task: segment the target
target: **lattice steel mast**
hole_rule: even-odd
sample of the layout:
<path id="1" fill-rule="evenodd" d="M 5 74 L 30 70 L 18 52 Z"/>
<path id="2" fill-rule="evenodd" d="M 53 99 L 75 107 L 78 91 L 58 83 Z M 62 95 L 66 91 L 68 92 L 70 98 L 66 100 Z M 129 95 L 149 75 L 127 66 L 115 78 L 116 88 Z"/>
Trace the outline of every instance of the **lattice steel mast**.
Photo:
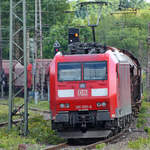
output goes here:
<path id="1" fill-rule="evenodd" d="M 42 42 L 42 13 L 41 4 L 41 0 L 35 0 L 35 59 L 41 58 L 40 59 L 44 58 L 43 57 Z M 40 80 L 41 78 L 40 85 L 40 90 L 41 98 L 43 98 L 43 85 L 44 87 L 42 78 L 43 77 L 44 69 L 42 66 L 42 61 L 40 64 Z M 38 91 L 36 75 L 35 76 L 34 80 L 35 79 L 34 85 L 35 83 L 34 87 L 36 88 L 33 90 L 37 92 Z M 35 60 L 35 65 L 37 69 L 37 65 L 38 65 Z"/>
<path id="2" fill-rule="evenodd" d="M 10 0 L 10 40 L 9 59 L 10 62 L 9 67 L 10 65 L 9 72 L 9 122 L 8 126 L 9 130 L 12 128 L 13 118 L 13 116 L 17 115 L 17 114 L 21 116 L 23 120 L 22 124 L 23 126 L 23 134 L 26 135 L 27 135 L 28 131 L 28 108 L 27 89 L 27 61 L 26 42 L 26 0 Z M 14 109 L 14 103 L 15 105 L 14 99 L 22 92 L 24 92 L 24 102 L 21 106 L 16 109 Z M 15 92 L 14 93 L 13 86 L 15 81 L 19 78 L 24 81 L 24 87 L 19 90 Z M 24 66 L 24 71 L 17 75 L 16 74 L 13 69 L 13 64 L 15 61 L 20 64 Z M 18 114 L 18 113 L 24 106 L 24 110 L 22 113 Z M 18 38 L 17 38 L 19 35 L 19 41 Z"/>

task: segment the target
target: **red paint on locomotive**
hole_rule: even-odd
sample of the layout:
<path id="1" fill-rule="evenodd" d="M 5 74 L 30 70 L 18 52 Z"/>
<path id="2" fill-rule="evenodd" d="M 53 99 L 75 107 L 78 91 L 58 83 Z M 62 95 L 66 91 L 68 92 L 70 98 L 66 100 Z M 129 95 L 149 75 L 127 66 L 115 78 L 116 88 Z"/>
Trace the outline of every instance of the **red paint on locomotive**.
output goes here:
<path id="1" fill-rule="evenodd" d="M 53 118 L 55 118 L 56 114 L 60 111 L 72 111 L 91 110 L 110 110 L 110 114 L 114 113 L 116 105 L 112 101 L 116 97 L 116 93 L 108 90 L 108 95 L 106 96 L 91 96 L 92 89 L 109 89 L 109 78 L 106 80 L 93 80 L 89 81 L 89 80 L 73 81 L 59 82 L 57 77 L 58 73 L 57 64 L 63 62 L 61 63 L 68 62 L 80 62 L 81 64 L 85 62 L 93 62 L 106 61 L 107 63 L 107 71 L 109 76 L 109 55 L 107 54 L 97 54 L 95 55 L 84 55 L 78 56 L 80 55 L 75 55 L 61 56 L 57 55 L 54 59 L 51 64 L 50 76 L 50 80 L 51 92 L 50 90 L 51 96 L 51 109 L 53 114 Z M 73 96 L 69 97 L 59 97 L 57 93 L 61 90 L 74 90 L 74 92 Z M 95 104 L 99 102 L 101 102 L 99 103 L 106 102 L 108 106 L 104 107 L 100 106 L 99 109 Z M 68 108 L 60 108 L 60 104 L 68 104 L 71 106 Z M 81 92 L 79 95 L 79 90 L 83 91 L 87 90 L 87 91 L 82 97 Z M 83 82 L 86 86 L 86 88 L 81 88 L 79 87 Z M 116 86 L 116 82 L 112 80 L 114 86 Z M 112 107 L 111 105 L 111 111 L 110 108 L 110 103 L 113 103 Z M 114 72 L 115 77 L 116 76 L 116 72 Z M 82 77 L 83 75 L 83 69 L 82 71 Z"/>
<path id="2" fill-rule="evenodd" d="M 74 127 L 78 123 L 77 127 L 81 122 L 81 126 L 84 126 L 84 121 L 88 121 L 86 122 L 95 124 L 85 119 L 88 115 L 89 118 L 93 116 L 95 117 L 95 122 L 102 122 L 106 125 L 111 124 L 111 120 L 115 122 L 113 124 L 115 127 L 118 121 L 120 124 L 120 118 L 128 118 L 132 113 L 132 107 L 131 103 L 138 97 L 140 99 L 140 94 L 136 94 L 136 98 L 131 91 L 138 88 L 140 89 L 140 75 L 136 76 L 139 78 L 137 86 L 132 83 L 136 74 L 133 70 L 140 70 L 135 58 L 130 57 L 130 53 L 126 53 L 114 48 L 107 47 L 108 50 L 102 54 L 93 54 L 71 55 L 67 55 L 57 54 L 54 58 L 50 65 L 50 78 L 49 82 L 50 86 L 50 107 L 52 115 L 52 124 L 54 129 L 61 130 L 56 124 L 62 125 L 66 125 Z M 73 119 L 78 122 L 72 122 L 75 124 L 71 124 Z M 63 126 L 62 130 L 65 130 L 65 127 Z M 68 75 L 70 71 L 70 76 Z M 104 75 L 104 78 L 101 76 Z M 70 70 L 68 69 L 70 66 Z M 130 88 L 133 87 L 133 89 Z"/>

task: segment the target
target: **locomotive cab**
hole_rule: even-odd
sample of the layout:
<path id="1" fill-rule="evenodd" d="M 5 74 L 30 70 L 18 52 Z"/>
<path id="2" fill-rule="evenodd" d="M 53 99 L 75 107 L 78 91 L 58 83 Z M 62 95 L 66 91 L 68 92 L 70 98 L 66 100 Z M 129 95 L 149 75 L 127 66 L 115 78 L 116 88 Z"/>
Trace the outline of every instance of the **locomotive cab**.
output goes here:
<path id="1" fill-rule="evenodd" d="M 50 82 L 51 86 L 50 90 L 51 96 L 51 104 L 50 104 L 52 115 L 52 128 L 57 130 L 61 133 L 66 130 L 78 130 L 83 133 L 90 129 L 95 131 L 95 127 L 100 129 L 105 127 L 108 120 L 110 121 L 115 111 L 114 107 L 110 113 L 110 109 L 109 88 L 109 54 L 101 54 L 99 55 L 91 54 L 89 55 L 70 55 L 66 56 L 56 55 L 50 67 L 51 68 L 50 73 Z"/>
<path id="2" fill-rule="evenodd" d="M 130 58 L 116 49 L 113 50 L 108 50 L 104 53 L 100 54 L 93 54 L 71 55 L 67 55 L 57 54 L 50 65 L 50 104 L 52 119 L 52 129 L 57 130 L 60 136 L 68 139 L 71 138 L 85 138 L 106 137 L 111 134 L 114 129 L 120 129 L 124 127 L 127 122 L 131 119 L 132 107 L 131 103 L 135 97 L 131 94 L 132 88 L 131 82 L 134 77 L 130 73 L 132 66 L 136 66 Z"/>

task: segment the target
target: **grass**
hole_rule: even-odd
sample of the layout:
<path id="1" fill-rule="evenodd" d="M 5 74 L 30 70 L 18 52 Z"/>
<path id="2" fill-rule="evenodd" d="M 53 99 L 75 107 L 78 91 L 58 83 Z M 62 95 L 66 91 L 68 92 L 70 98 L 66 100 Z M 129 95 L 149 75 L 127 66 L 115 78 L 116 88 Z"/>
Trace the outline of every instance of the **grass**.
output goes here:
<path id="1" fill-rule="evenodd" d="M 64 141 L 63 139 L 59 138 L 53 130 L 51 130 L 51 121 L 49 120 L 44 120 L 43 117 L 39 113 L 35 112 L 29 110 L 29 135 L 26 137 L 20 136 L 20 133 L 22 133 L 19 129 L 18 127 L 14 126 L 11 132 L 8 131 L 7 128 L 0 128 L 0 149 L 11 150 L 17 150 L 19 144 L 27 144 L 33 146 L 35 147 L 30 149 L 33 149 L 38 150 L 45 146 L 45 144 L 56 144 L 60 143 Z M 41 101 L 36 105 L 32 99 L 29 103 L 29 107 L 38 108 L 42 110 L 49 110 L 48 101 Z M 0 105 L 0 122 L 8 121 L 8 105 Z M 23 99 L 21 98 L 16 98 L 14 103 L 19 106 L 20 105 L 23 103 Z M 0 103 L 8 104 L 8 101 L 6 100 L 1 100 Z M 17 119 L 19 117 L 13 117 L 13 119 Z"/>
<path id="2" fill-rule="evenodd" d="M 11 132 L 10 133 L 7 129 L 7 127 L 2 129 L 1 127 L 0 130 L 0 149 L 11 150 L 17 150 L 19 144 L 25 144 L 34 145 L 36 144 L 37 149 L 40 149 L 41 147 L 45 147 L 45 144 L 57 144 L 63 142 L 64 142 L 64 140 L 58 137 L 54 131 L 52 130 L 51 129 L 51 121 L 49 120 L 50 121 L 43 120 L 43 116 L 37 115 L 30 119 L 29 120 L 29 133 L 27 137 L 22 136 L 18 135 L 20 134 L 20 132 L 15 125 L 13 128 Z"/>
<path id="3" fill-rule="evenodd" d="M 34 100 L 31 100 L 29 103 L 29 107 L 37 108 L 43 110 L 49 110 L 49 105 L 48 101 L 39 101 L 38 104 L 35 104 Z"/>
<path id="4" fill-rule="evenodd" d="M 8 100 L 0 100 L 0 103 L 5 104 L 7 104 L 6 106 L 4 105 L 0 105 L 0 122 L 3 122 L 8 121 L 8 106 L 7 106 L 8 104 Z M 38 104 L 35 104 L 33 99 L 29 101 L 29 108 L 37 108 L 41 110 L 49 110 L 49 105 L 48 101 L 39 101 Z M 15 109 L 19 108 L 17 107 L 23 104 L 24 103 L 24 99 L 22 98 L 15 98 L 14 101 L 15 106 L 14 109 Z M 32 111 L 32 113 L 29 109 L 29 113 L 30 117 L 33 117 L 35 113 Z M 14 119 L 18 119 L 18 117 L 14 117 Z"/>
<path id="5" fill-rule="evenodd" d="M 148 111 L 149 108 L 150 110 L 150 102 L 147 102 L 146 99 L 147 96 L 144 93 L 144 96 L 142 100 L 142 105 L 140 109 L 140 114 L 139 112 L 137 123 L 137 127 L 140 128 L 144 126 L 144 130 L 148 133 L 148 138 L 144 138 L 140 137 L 136 140 L 134 141 L 129 141 L 128 143 L 128 147 L 132 149 L 139 150 L 149 150 L 150 148 L 150 128 L 146 126 L 147 118 L 150 117 L 150 115 Z"/>
<path id="6" fill-rule="evenodd" d="M 143 150 L 150 149 L 150 137 L 148 138 L 140 138 L 142 137 L 138 138 L 137 140 L 133 141 L 129 141 L 128 143 L 128 147 L 132 149 L 139 150 Z"/>
<path id="7" fill-rule="evenodd" d="M 5 104 L 9 105 L 8 104 L 8 100 L 7 99 L 3 99 L 3 101 L 1 98 L 0 103 Z"/>
<path id="8" fill-rule="evenodd" d="M 96 149 L 101 150 L 107 145 L 104 143 L 96 145 Z"/>
<path id="9" fill-rule="evenodd" d="M 0 148 L 11 150 L 12 149 L 14 150 L 18 148 L 18 145 L 23 143 L 26 144 L 36 144 L 38 149 L 42 148 L 41 147 L 41 143 L 43 147 L 45 143 L 48 144 L 57 144 L 63 142 L 63 139 L 59 138 L 51 128 L 51 121 L 47 121 L 43 120 L 42 116 L 39 115 L 29 111 L 30 116 L 33 118 L 29 119 L 29 134 L 26 138 L 21 136 L 20 137 L 17 129 L 15 128 L 10 132 L 7 131 L 7 128 L 1 129 L 0 130 Z M 145 101 L 145 95 L 143 98 L 142 104 L 138 118 L 137 125 L 139 128 L 144 126 L 144 130 L 148 133 L 149 138 L 141 138 L 141 137 L 134 141 L 129 141 L 128 146 L 128 148 L 137 150 L 150 149 L 150 128 L 145 126 L 146 121 L 146 117 L 150 117 L 150 115 L 147 110 L 150 108 L 150 103 Z M 42 110 L 49 110 L 49 106 L 48 101 L 41 101 L 37 104 L 38 105 L 34 104 L 34 100 L 29 101 L 29 107 L 38 108 Z M 8 119 L 8 106 L 0 105 L 0 122 L 7 121 Z M 19 98 L 18 98 L 16 99 L 15 100 L 15 105 L 19 105 L 23 103 L 23 99 Z M 101 144 L 96 146 L 96 149 L 103 149 L 105 146 L 105 144 Z M 1 101 L 0 102 L 3 103 L 8 104 L 7 100 L 3 100 Z"/>
<path id="10" fill-rule="evenodd" d="M 143 100 L 142 103 L 142 107 L 141 105 L 139 116 L 138 114 L 137 126 L 136 124 L 137 128 L 139 128 L 143 127 L 146 122 L 146 118 L 150 116 L 149 115 L 147 112 L 148 108 L 150 105 L 149 103 Z"/>
<path id="11" fill-rule="evenodd" d="M 3 122 L 8 121 L 8 106 L 4 106 L 0 105 L 0 123 Z"/>
<path id="12" fill-rule="evenodd" d="M 6 105 L 7 106 L 4 105 L 0 105 L 0 123 L 5 122 L 9 121 L 8 120 L 8 106 Z M 32 118 L 37 116 L 38 115 L 40 114 L 37 112 L 36 112 L 29 110 L 29 117 Z M 15 116 L 14 115 L 13 120 L 20 119 L 19 116 Z M 21 113 L 23 110 L 23 109 L 19 112 Z M 16 108 L 17 108 L 17 107 L 16 106 Z"/>
<path id="13" fill-rule="evenodd" d="M 30 137 L 34 138 L 34 140 L 35 138 L 37 142 L 51 144 L 56 144 L 60 143 L 64 141 L 63 139 L 58 137 L 55 133 L 55 131 L 51 130 L 51 121 L 43 120 L 43 119 L 42 115 L 41 117 L 37 117 L 30 120 L 29 125 Z"/>
<path id="14" fill-rule="evenodd" d="M 39 101 L 38 104 L 35 104 L 34 99 L 29 100 L 29 104 L 28 102 L 29 106 L 29 109 L 31 107 L 40 109 L 45 110 L 49 110 L 49 105 L 48 101 Z M 14 103 L 17 107 L 18 106 L 24 103 L 24 99 L 22 98 L 18 98 L 20 97 L 14 99 Z M 8 100 L 0 100 L 0 103 L 5 104 L 9 105 L 8 104 Z"/>
<path id="15" fill-rule="evenodd" d="M 148 109 L 150 109 L 150 102 L 147 102 L 147 96 L 146 92 L 144 92 L 142 100 L 142 104 L 140 110 L 140 112 L 138 116 L 137 125 L 138 128 L 143 127 L 147 121 L 146 122 L 146 118 L 150 117 L 150 114 L 148 113 Z"/>
<path id="16" fill-rule="evenodd" d="M 27 138 L 20 136 L 19 137 L 17 131 L 14 130 L 10 132 L 7 131 L 7 129 L 0 129 L 0 140 L 1 138 L 0 143 L 0 148 L 7 150 L 16 150 L 18 149 L 18 145 L 21 144 L 34 144 L 37 142 L 33 139 Z"/>

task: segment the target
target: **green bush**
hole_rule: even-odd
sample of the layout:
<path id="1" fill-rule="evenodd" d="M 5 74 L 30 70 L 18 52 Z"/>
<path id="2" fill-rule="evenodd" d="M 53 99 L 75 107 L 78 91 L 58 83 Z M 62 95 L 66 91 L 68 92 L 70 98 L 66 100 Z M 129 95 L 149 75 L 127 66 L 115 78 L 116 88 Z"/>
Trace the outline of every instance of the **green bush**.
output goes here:
<path id="1" fill-rule="evenodd" d="M 146 119 L 142 118 L 138 118 L 138 121 L 136 126 L 138 127 L 136 128 L 139 128 L 143 126 L 146 122 Z"/>
<path id="2" fill-rule="evenodd" d="M 144 127 L 144 131 L 148 133 L 149 136 L 150 134 L 150 127 Z"/>
<path id="3" fill-rule="evenodd" d="M 37 116 L 39 117 L 34 118 L 29 121 L 29 129 L 30 133 L 29 136 L 34 139 L 36 139 L 37 142 L 51 144 L 56 144 L 60 143 L 64 141 L 63 139 L 59 138 L 53 130 L 51 130 L 51 121 L 43 120 L 43 117 L 41 116 Z"/>
<path id="4" fill-rule="evenodd" d="M 128 147 L 134 149 L 139 150 L 139 149 L 143 150 L 149 147 L 150 145 L 149 146 L 150 140 L 150 138 L 139 138 L 138 140 L 134 141 L 129 141 L 128 143 Z"/>
<path id="5" fill-rule="evenodd" d="M 104 143 L 96 145 L 96 149 L 100 150 L 104 148 L 106 145 L 107 144 Z"/>
<path id="6" fill-rule="evenodd" d="M 20 136 L 19 134 L 21 133 L 16 126 L 13 126 L 13 128 L 11 132 L 8 132 L 7 127 L 2 129 L 1 127 L 0 132 L 0 148 L 2 148 L 6 150 L 17 150 L 19 144 L 31 144 L 31 145 L 40 143 L 41 144 L 43 145 L 48 144 L 57 144 L 65 141 L 64 140 L 64 139 L 58 137 L 56 133 L 52 130 L 51 129 L 51 121 L 43 120 L 43 116 L 41 116 L 37 114 L 34 118 L 29 119 L 29 133 L 27 137 Z M 37 146 L 38 148 L 38 145 Z"/>
<path id="7" fill-rule="evenodd" d="M 2 105 L 4 106 L 0 105 L 0 123 L 3 122 L 8 121 L 8 106 L 6 106 Z"/>
<path id="8" fill-rule="evenodd" d="M 16 150 L 18 149 L 18 145 L 21 144 L 34 144 L 36 143 L 35 139 L 27 138 L 20 136 L 19 135 L 18 131 L 12 130 L 14 131 L 8 132 L 7 129 L 0 129 L 0 148 L 2 148 L 6 150 L 13 150 L 11 149 Z"/>
<path id="9" fill-rule="evenodd" d="M 43 110 L 49 110 L 49 105 L 48 101 L 39 101 L 38 104 L 35 104 L 34 100 L 30 100 L 29 103 L 29 107 L 37 108 Z"/>
<path id="10" fill-rule="evenodd" d="M 150 104 L 147 102 L 143 100 L 142 103 L 142 107 L 141 105 L 139 116 L 138 114 L 137 125 L 135 125 L 139 128 L 143 126 L 147 121 L 146 120 L 147 117 L 149 117 L 149 113 L 148 115 L 147 111 Z"/>

